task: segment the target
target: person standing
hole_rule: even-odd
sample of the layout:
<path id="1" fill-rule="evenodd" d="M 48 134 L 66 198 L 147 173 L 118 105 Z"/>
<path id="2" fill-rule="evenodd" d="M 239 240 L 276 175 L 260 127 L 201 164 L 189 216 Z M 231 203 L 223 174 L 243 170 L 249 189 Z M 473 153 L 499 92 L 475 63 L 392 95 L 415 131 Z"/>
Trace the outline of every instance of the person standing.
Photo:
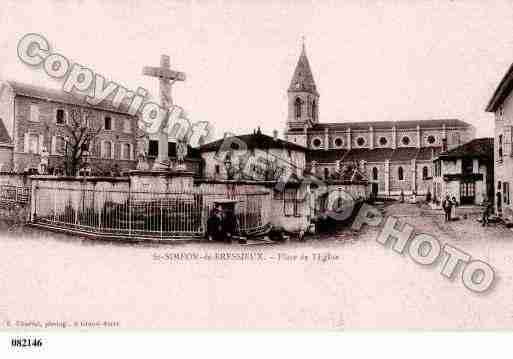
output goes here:
<path id="1" fill-rule="evenodd" d="M 488 200 L 489 199 L 485 199 L 483 203 L 484 208 L 482 216 L 482 225 L 483 227 L 488 226 L 490 214 L 492 209 L 491 204 Z"/>
<path id="2" fill-rule="evenodd" d="M 213 210 L 210 216 L 207 221 L 207 235 L 209 241 L 220 241 L 224 239 L 223 226 L 223 219 L 221 207 L 218 204 Z"/>
<path id="3" fill-rule="evenodd" d="M 451 216 L 452 204 L 449 196 L 448 194 L 442 203 L 442 207 L 444 211 L 445 215 L 445 221 L 447 222 L 451 220 Z"/>
<path id="4" fill-rule="evenodd" d="M 453 196 L 451 199 L 451 214 L 450 218 L 452 219 L 456 219 L 457 218 L 456 211 L 458 204 L 458 203 L 455 197 Z"/>
<path id="5" fill-rule="evenodd" d="M 233 210 L 227 210 L 224 217 L 223 224 L 223 232 L 225 233 L 227 241 L 231 241 L 234 236 L 236 236 L 240 235 L 240 228 L 238 219 Z"/>

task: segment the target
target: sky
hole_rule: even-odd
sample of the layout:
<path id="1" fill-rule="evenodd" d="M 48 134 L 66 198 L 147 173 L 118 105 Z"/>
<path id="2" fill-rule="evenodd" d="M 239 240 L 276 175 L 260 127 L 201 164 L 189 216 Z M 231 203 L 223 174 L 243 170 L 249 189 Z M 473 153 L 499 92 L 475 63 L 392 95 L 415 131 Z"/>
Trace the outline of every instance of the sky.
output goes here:
<path id="1" fill-rule="evenodd" d="M 0 77 L 50 87 L 59 87 L 61 83 L 51 80 L 42 69 L 28 67 L 18 59 L 16 52 L 18 42 L 26 33 L 39 33 L 47 38 L 53 50 L 133 90 L 142 86 L 158 97 L 158 80 L 141 75 L 143 66 L 157 66 L 161 54 L 169 54 L 172 68 L 186 73 L 187 81 L 174 84 L 173 95 L 176 104 L 184 108 L 192 121 L 209 121 L 215 130 L 215 138 L 226 132 L 249 133 L 259 125 L 265 133 L 284 129 L 287 116 L 287 90 L 300 53 L 303 36 L 320 97 L 320 122 L 415 120 L 438 118 L 459 118 L 476 126 L 478 136 L 493 136 L 493 118 L 483 110 L 498 83 L 513 60 L 513 3 L 509 1 L 317 1 L 134 1 L 25 1 L 3 0 L 0 9 Z"/>

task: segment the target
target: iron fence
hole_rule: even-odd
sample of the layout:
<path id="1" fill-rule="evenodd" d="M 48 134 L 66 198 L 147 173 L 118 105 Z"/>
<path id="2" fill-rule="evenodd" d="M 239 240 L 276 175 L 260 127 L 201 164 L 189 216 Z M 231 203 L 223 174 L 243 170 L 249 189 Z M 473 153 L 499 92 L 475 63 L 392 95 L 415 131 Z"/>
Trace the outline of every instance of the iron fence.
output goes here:
<path id="1" fill-rule="evenodd" d="M 30 187 L 25 186 L 5 185 L 0 185 L 0 201 L 4 202 L 13 203 L 24 205 L 28 203 L 30 199 L 30 191 L 31 191 Z"/>
<path id="2" fill-rule="evenodd" d="M 109 234 L 115 236 L 166 238 L 187 237 L 203 237 L 206 233 L 206 223 L 216 200 L 229 198 L 237 201 L 236 212 L 239 221 L 241 234 L 246 235 L 262 232 L 268 227 L 270 220 L 270 192 L 265 190 L 217 192 L 207 192 L 197 188 L 189 192 L 138 192 L 115 190 L 107 190 L 37 186 L 34 190 L 34 197 L 32 222 L 43 225 L 64 229 L 78 230 L 93 233 Z"/>

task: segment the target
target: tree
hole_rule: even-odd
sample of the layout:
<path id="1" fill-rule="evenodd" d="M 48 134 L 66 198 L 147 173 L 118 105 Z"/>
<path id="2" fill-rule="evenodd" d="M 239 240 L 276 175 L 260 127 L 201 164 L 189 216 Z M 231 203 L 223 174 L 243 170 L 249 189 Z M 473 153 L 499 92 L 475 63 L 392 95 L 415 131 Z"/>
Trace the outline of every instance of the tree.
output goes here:
<path id="1" fill-rule="evenodd" d="M 64 162 L 66 175 L 71 176 L 76 176 L 85 163 L 84 154 L 90 150 L 91 145 L 101 130 L 101 126 L 94 121 L 95 117 L 93 113 L 90 109 L 79 107 L 73 107 L 69 112 L 67 121 L 64 127 L 66 135 L 64 142 L 64 154 L 65 152 Z"/>

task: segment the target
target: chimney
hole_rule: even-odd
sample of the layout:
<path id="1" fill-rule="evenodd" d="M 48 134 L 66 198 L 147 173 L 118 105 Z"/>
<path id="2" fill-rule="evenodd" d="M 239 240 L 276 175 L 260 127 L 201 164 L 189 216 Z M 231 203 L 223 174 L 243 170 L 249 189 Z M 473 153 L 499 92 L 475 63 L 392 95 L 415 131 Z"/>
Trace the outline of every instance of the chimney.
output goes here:
<path id="1" fill-rule="evenodd" d="M 442 140 L 442 152 L 446 152 L 447 150 L 447 138 L 444 137 Z"/>
<path id="2" fill-rule="evenodd" d="M 278 139 L 278 130 L 274 129 L 276 130 L 273 130 L 273 138 L 276 142 Z"/>

